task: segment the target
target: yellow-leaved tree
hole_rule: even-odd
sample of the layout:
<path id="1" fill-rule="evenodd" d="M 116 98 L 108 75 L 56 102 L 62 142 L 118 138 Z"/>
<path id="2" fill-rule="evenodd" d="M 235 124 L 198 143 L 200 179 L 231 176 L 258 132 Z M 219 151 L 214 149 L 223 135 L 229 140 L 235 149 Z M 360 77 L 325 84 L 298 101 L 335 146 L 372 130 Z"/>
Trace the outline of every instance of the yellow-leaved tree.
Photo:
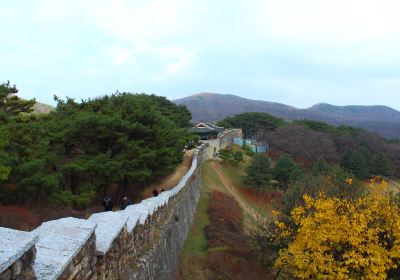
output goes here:
<path id="1" fill-rule="evenodd" d="M 353 201 L 344 199 L 330 198 L 321 193 L 315 198 L 304 195 L 304 205 L 294 208 L 292 212 L 292 217 L 295 227 L 291 227 L 282 222 L 277 222 L 277 227 L 280 232 L 280 237 L 290 240 L 288 247 L 281 250 L 275 264 L 276 268 L 299 279 L 387 279 L 388 275 L 397 269 L 400 264 L 400 207 L 385 190 L 386 183 L 382 182 L 379 188 L 375 187 L 370 193 Z"/>

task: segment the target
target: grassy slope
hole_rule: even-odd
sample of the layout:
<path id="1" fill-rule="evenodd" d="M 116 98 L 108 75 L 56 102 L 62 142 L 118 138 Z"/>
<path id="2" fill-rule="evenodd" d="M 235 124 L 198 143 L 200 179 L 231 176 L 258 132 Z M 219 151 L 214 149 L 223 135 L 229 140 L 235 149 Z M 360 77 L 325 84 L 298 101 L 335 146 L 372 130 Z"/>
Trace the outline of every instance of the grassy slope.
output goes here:
<path id="1" fill-rule="evenodd" d="M 207 252 L 207 240 L 205 232 L 206 227 L 209 223 L 209 220 L 207 212 L 207 208 L 209 204 L 209 199 L 212 191 L 217 189 L 221 190 L 222 189 L 217 175 L 210 166 L 209 161 L 202 164 L 202 183 L 200 199 L 196 211 L 194 222 L 185 243 L 181 256 L 180 273 L 179 271 L 178 279 L 186 279 L 190 275 L 190 279 L 199 280 L 208 279 L 208 276 L 205 267 Z"/>
<path id="2" fill-rule="evenodd" d="M 249 205 L 262 215 L 268 218 L 272 217 L 271 211 L 274 209 L 270 206 L 277 206 L 273 204 L 275 203 L 270 204 L 272 200 L 268 192 L 259 191 L 257 195 L 253 188 L 247 187 L 243 180 L 246 173 L 245 172 L 246 167 L 250 164 L 251 158 L 247 156 L 244 157 L 244 162 L 238 163 L 232 161 L 228 161 L 221 164 L 221 167 L 225 175 L 240 192 L 243 198 L 247 203 Z M 237 145 L 233 145 L 233 151 L 240 151 L 244 153 L 243 149 Z"/>
<path id="3" fill-rule="evenodd" d="M 186 241 L 182 252 L 181 259 L 180 271 L 177 279 L 200 279 L 213 279 L 208 266 L 210 265 L 209 258 L 214 253 L 213 248 L 207 249 L 207 242 L 206 229 L 210 224 L 210 220 L 208 210 L 210 205 L 213 201 L 210 200 L 211 195 L 214 191 L 218 191 L 227 194 L 228 192 L 223 186 L 217 174 L 214 170 L 210 161 L 203 164 L 202 169 L 202 183 L 201 194 L 195 217 L 194 223 Z M 248 163 L 249 159 L 247 157 L 245 162 L 238 164 L 230 162 L 223 163 L 223 172 L 239 189 L 244 188 L 242 177 L 244 174 L 244 170 Z M 250 223 L 250 219 L 244 215 L 244 225 L 247 227 Z M 254 263 L 249 263 L 250 267 L 258 266 Z M 234 147 L 235 151 L 241 147 Z"/>
<path id="4" fill-rule="evenodd" d="M 205 256 L 207 249 L 207 240 L 205 234 L 205 228 L 209 223 L 207 212 L 207 208 L 209 201 L 210 194 L 213 190 L 217 190 L 222 192 L 226 191 L 222 187 L 217 175 L 214 170 L 210 166 L 208 162 L 202 164 L 202 181 L 201 194 L 199 202 L 197 208 L 195 217 L 195 221 L 189 234 L 184 246 L 183 251 L 183 255 L 188 255 Z"/>

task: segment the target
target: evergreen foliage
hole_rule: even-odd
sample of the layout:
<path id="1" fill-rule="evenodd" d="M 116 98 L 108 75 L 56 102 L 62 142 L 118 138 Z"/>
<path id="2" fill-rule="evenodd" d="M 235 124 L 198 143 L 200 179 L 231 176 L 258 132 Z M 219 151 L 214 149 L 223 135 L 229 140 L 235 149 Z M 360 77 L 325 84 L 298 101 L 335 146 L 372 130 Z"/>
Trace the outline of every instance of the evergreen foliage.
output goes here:
<path id="1" fill-rule="evenodd" d="M 293 121 L 293 123 L 294 124 L 305 126 L 312 130 L 316 131 L 321 132 L 332 134 L 339 136 L 349 135 L 353 136 L 357 136 L 359 133 L 364 131 L 363 129 L 357 128 L 352 127 L 343 125 L 337 126 L 330 125 L 324 122 L 317 121 L 311 120 L 297 120 Z"/>
<path id="2" fill-rule="evenodd" d="M 8 82 L 0 84 L 0 118 L 1 115 L 9 117 L 14 117 L 21 113 L 28 113 L 32 111 L 32 107 L 35 103 L 35 100 L 23 100 L 14 94 L 18 93 L 18 90 L 15 85 L 11 85 L 9 81 Z"/>
<path id="3" fill-rule="evenodd" d="M 244 159 L 243 153 L 240 151 L 235 151 L 233 154 L 233 160 L 236 162 L 242 162 Z"/>
<path id="4" fill-rule="evenodd" d="M 244 159 L 243 154 L 241 151 L 237 151 L 233 152 L 229 149 L 220 149 L 218 153 L 218 157 L 223 161 L 232 160 L 236 162 L 242 162 Z"/>
<path id="5" fill-rule="evenodd" d="M 15 85 L 11 85 L 9 81 L 8 82 L 0 84 L 0 183 L 8 179 L 12 169 L 9 163 L 11 156 L 7 151 L 7 147 L 9 143 L 7 125 L 11 122 L 22 113 L 28 113 L 32 111 L 32 107 L 35 103 L 35 100 L 23 100 L 14 94 L 19 93 Z"/>
<path id="6" fill-rule="evenodd" d="M 285 154 L 280 157 L 275 166 L 273 174 L 275 180 L 279 182 L 278 186 L 283 189 L 286 189 L 288 184 L 291 182 L 294 182 L 301 178 L 304 175 L 302 171 L 298 166 L 288 155 Z"/>
<path id="7" fill-rule="evenodd" d="M 380 153 L 376 154 L 372 154 L 367 147 L 363 146 L 358 149 L 354 150 L 349 150 L 344 154 L 342 158 L 341 165 L 347 170 L 353 173 L 357 178 L 361 179 L 365 179 L 374 176 L 378 175 L 383 176 L 392 176 L 395 171 L 395 166 L 390 158 L 384 154 Z"/>
<path id="8" fill-rule="evenodd" d="M 226 161 L 232 159 L 233 155 L 232 155 L 231 151 L 230 151 L 227 149 L 220 149 L 218 153 L 218 157 L 223 161 Z"/>
<path id="9" fill-rule="evenodd" d="M 278 127 L 283 125 L 286 123 L 283 119 L 274 117 L 266 113 L 250 112 L 236 115 L 232 117 L 227 117 L 222 120 L 218 122 L 218 125 L 226 128 L 242 128 L 243 134 L 245 138 L 259 139 L 262 134 L 266 132 L 271 131 Z"/>
<path id="10" fill-rule="evenodd" d="M 256 154 L 249 145 L 245 144 L 244 143 L 242 147 L 246 154 L 247 155 L 252 157 L 253 156 Z"/>
<path id="11" fill-rule="evenodd" d="M 385 176 L 392 177 L 395 171 L 395 166 L 392 160 L 391 160 L 385 155 L 381 153 L 377 155 L 376 155 L 372 163 L 372 169 L 374 174 L 373 175 L 381 176 Z"/>
<path id="12" fill-rule="evenodd" d="M 341 164 L 345 168 L 353 173 L 356 177 L 361 179 L 366 178 L 368 178 L 370 174 L 369 170 L 368 159 L 364 156 L 365 154 L 358 150 L 349 150 L 343 155 Z"/>
<path id="13" fill-rule="evenodd" d="M 272 179 L 272 173 L 273 171 L 271 167 L 271 161 L 269 157 L 265 154 L 256 154 L 253 159 L 251 163 L 246 170 L 246 175 L 244 181 L 248 186 L 259 188 L 269 186 Z"/>
<path id="14" fill-rule="evenodd" d="M 5 162 L 6 162 L 7 158 L 7 154 L 4 149 L 5 148 L 7 144 L 6 139 L 6 132 L 4 128 L 5 127 L 0 127 L 0 182 L 6 180 L 8 177 L 11 171 L 11 168 L 7 166 Z"/>
<path id="15" fill-rule="evenodd" d="M 132 186 L 143 184 L 159 176 L 168 174 L 181 162 L 186 141 L 190 138 L 185 129 L 191 117 L 186 108 L 178 106 L 164 98 L 153 95 L 120 93 L 78 103 L 69 98 L 62 100 L 56 97 L 57 109 L 46 116 L 37 116 L 29 115 L 11 120 L 1 125 L 0 129 L 8 132 L 0 138 L 0 180 L 0 203 L 14 203 L 42 201 L 65 204 L 85 205 L 91 201 L 97 193 L 102 193 L 109 184 L 116 184 L 125 191 Z"/>

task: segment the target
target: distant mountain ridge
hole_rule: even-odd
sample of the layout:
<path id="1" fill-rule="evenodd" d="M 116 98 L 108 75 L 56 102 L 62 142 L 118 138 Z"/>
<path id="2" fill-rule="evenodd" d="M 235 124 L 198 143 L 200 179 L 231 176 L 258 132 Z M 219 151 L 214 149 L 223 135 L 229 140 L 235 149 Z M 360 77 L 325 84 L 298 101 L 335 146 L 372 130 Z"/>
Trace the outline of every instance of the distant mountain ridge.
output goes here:
<path id="1" fill-rule="evenodd" d="M 356 105 L 342 106 L 337 106 L 324 103 L 320 103 L 306 109 L 300 109 L 280 103 L 265 101 L 248 99 L 233 95 L 226 94 L 206 93 L 201 93 L 175 100 L 174 102 L 181 105 L 186 105 L 191 112 L 194 121 L 216 121 L 226 117 L 245 112 L 265 112 L 275 116 L 289 120 L 306 119 L 322 121 L 335 125 L 347 125 L 364 129 L 378 133 L 388 138 L 400 138 L 400 112 L 387 106 L 376 105 L 372 106 L 360 106 Z"/>

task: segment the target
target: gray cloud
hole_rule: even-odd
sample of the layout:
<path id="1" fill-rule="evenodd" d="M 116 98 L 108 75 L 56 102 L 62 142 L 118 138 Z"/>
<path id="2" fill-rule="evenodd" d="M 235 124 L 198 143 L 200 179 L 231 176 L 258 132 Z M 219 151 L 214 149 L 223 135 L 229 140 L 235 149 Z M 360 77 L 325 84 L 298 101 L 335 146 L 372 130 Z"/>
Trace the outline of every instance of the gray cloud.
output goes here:
<path id="1" fill-rule="evenodd" d="M 24 97 L 35 97 L 40 101 L 51 103 L 53 94 L 80 98 L 94 97 L 119 90 L 123 91 L 148 92 L 164 95 L 172 99 L 202 91 L 237 94 L 244 97 L 282 102 L 299 107 L 306 107 L 319 102 L 327 102 L 335 104 L 384 104 L 400 109 L 400 100 L 397 93 L 400 88 L 400 58 L 398 51 L 400 44 L 400 19 L 397 15 L 400 5 L 399 1 L 347 0 L 328 1 L 306 0 L 232 1 L 158 0 L 144 1 L 68 0 L 6 1 L 0 2 L 0 9 L 7 12 L 0 19 L 4 41 L 0 45 L 0 76 L 4 81 L 8 79 L 19 86 Z"/>

